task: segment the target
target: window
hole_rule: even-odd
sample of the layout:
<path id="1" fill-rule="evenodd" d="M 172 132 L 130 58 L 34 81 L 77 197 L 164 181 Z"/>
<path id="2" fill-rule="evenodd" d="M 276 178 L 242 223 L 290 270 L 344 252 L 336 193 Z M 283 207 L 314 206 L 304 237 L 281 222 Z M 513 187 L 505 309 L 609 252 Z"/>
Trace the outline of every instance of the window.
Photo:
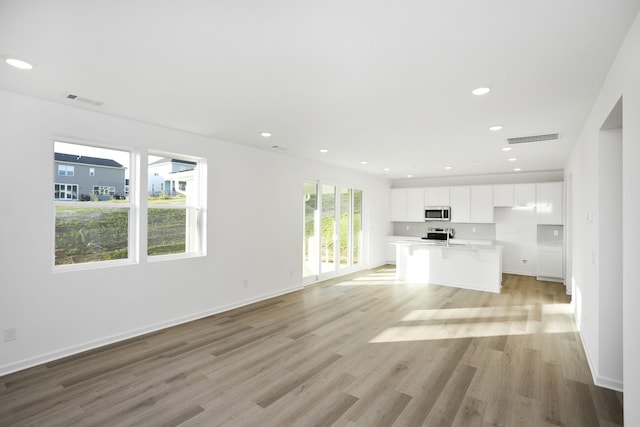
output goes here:
<path id="1" fill-rule="evenodd" d="M 78 200 L 78 185 L 74 184 L 57 184 L 57 182 L 54 186 L 54 199 L 59 200 Z"/>
<path id="2" fill-rule="evenodd" d="M 158 260 L 203 254 L 204 245 L 204 206 L 203 202 L 204 160 L 158 153 L 143 158 L 142 153 L 63 142 L 54 142 L 55 169 L 58 176 L 54 185 L 55 228 L 54 265 L 64 269 L 74 269 L 68 265 L 86 264 L 90 267 L 98 264 L 141 261 L 148 259 Z M 130 165 L 138 158 L 148 162 L 148 177 L 138 182 L 130 177 Z M 142 210 L 130 195 L 144 196 L 139 204 L 148 208 Z M 100 178 L 87 178 L 85 170 L 92 176 Z M 148 189 L 140 188 L 141 183 Z"/>
<path id="3" fill-rule="evenodd" d="M 57 163 L 63 160 L 76 162 L 79 170 L 102 168 L 101 179 L 105 181 L 104 185 L 96 186 L 87 184 L 86 174 L 74 175 L 75 165 L 57 164 L 57 172 L 59 176 L 65 176 L 66 183 L 56 183 L 54 187 L 55 231 L 54 266 L 130 259 L 132 238 L 131 219 L 132 206 L 128 199 L 114 200 L 115 194 L 124 194 L 125 176 L 128 175 L 131 153 L 126 151 L 100 148 L 77 144 L 54 142 L 54 161 Z"/>
<path id="4" fill-rule="evenodd" d="M 74 176 L 74 173 L 75 167 L 71 165 L 58 164 L 58 175 L 61 176 Z"/>
<path id="5" fill-rule="evenodd" d="M 201 162 L 186 159 L 162 153 L 155 153 L 149 156 L 148 168 L 147 251 L 147 256 L 187 254 L 198 253 L 202 251 L 202 231 L 201 172 Z"/>
<path id="6" fill-rule="evenodd" d="M 110 196 L 112 197 L 116 195 L 116 187 L 114 186 L 93 186 L 93 194 L 97 196 Z"/>

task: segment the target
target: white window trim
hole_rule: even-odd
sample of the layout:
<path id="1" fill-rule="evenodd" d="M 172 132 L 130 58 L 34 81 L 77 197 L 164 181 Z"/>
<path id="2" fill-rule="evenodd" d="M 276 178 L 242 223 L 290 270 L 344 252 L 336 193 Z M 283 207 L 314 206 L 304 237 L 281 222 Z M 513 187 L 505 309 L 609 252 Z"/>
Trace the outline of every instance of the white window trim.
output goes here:
<path id="1" fill-rule="evenodd" d="M 206 164 L 206 159 L 187 155 L 154 150 L 147 153 L 146 159 L 150 156 L 168 157 L 183 160 L 196 162 L 197 165 L 195 169 L 198 183 L 197 200 L 197 204 L 191 204 L 187 203 L 183 204 L 149 205 L 146 197 L 141 197 L 141 207 L 145 212 L 144 217 L 145 221 L 141 221 L 141 258 L 151 263 L 163 261 L 184 259 L 189 258 L 196 258 L 206 256 Z M 197 250 L 188 252 L 171 254 L 153 255 L 148 255 L 147 238 L 148 208 L 155 209 L 196 209 L 196 228 L 195 235 L 198 240 L 195 245 L 197 246 Z M 140 186 L 141 189 L 148 189 L 148 184 L 145 179 L 145 184 Z"/>
<path id="2" fill-rule="evenodd" d="M 130 193 L 126 203 L 121 202 L 117 203 L 106 201 L 97 202 L 89 201 L 66 201 L 53 199 L 51 220 L 52 224 L 52 243 L 51 260 L 52 272 L 57 273 L 92 270 L 96 269 L 135 264 L 139 263 L 139 242 L 138 223 L 137 219 L 139 214 L 138 204 L 135 198 L 135 188 Z M 128 255 L 126 259 L 109 260 L 71 264 L 55 265 L 56 239 L 55 231 L 56 221 L 56 207 L 70 207 L 74 206 L 82 207 L 123 208 L 128 208 L 129 212 L 128 231 Z M 118 151 L 129 152 L 130 182 L 138 182 L 138 173 L 140 158 L 140 151 L 114 146 L 109 146 L 85 141 L 54 137 L 54 141 Z"/>
<path id="3" fill-rule="evenodd" d="M 120 151 L 128 152 L 130 160 L 129 169 L 129 184 L 125 186 L 125 192 L 128 196 L 127 201 L 115 203 L 108 201 L 95 202 L 63 199 L 58 200 L 52 199 L 51 265 L 53 273 L 63 273 L 75 271 L 82 271 L 144 263 L 150 263 L 202 257 L 206 256 L 207 250 L 207 200 L 206 196 L 207 190 L 207 160 L 203 158 L 181 154 L 174 154 L 162 151 L 155 151 L 148 152 L 124 147 L 105 145 L 84 140 L 76 140 L 65 137 L 54 137 L 54 141 Z M 153 205 L 153 208 L 196 209 L 197 245 L 198 250 L 190 252 L 147 256 L 147 237 L 148 208 L 147 197 L 147 164 L 149 155 L 171 156 L 173 158 L 197 162 L 196 170 L 198 182 L 198 205 L 187 204 L 181 205 Z M 76 206 L 80 207 L 129 208 L 128 233 L 128 255 L 127 259 L 110 260 L 73 264 L 55 265 L 55 232 L 56 210 L 58 206 L 65 207 Z M 58 183 L 53 179 L 53 184 L 65 184 Z"/>
<path id="4" fill-rule="evenodd" d="M 68 202 L 76 200 L 77 202 L 78 198 L 78 194 L 79 186 L 78 184 L 65 183 L 61 183 L 55 182 L 54 185 L 54 200 L 59 201 L 64 201 Z M 55 198 L 55 187 L 56 185 L 60 186 L 71 187 L 75 187 L 76 191 L 75 190 L 76 198 Z M 67 194 L 67 190 L 65 187 L 65 194 Z"/>
<path id="5" fill-rule="evenodd" d="M 75 167 L 74 165 L 62 164 L 58 164 L 58 168 L 57 175 L 60 176 L 75 176 Z M 64 173 L 59 173 L 64 170 Z M 68 173 L 71 172 L 71 174 Z"/>

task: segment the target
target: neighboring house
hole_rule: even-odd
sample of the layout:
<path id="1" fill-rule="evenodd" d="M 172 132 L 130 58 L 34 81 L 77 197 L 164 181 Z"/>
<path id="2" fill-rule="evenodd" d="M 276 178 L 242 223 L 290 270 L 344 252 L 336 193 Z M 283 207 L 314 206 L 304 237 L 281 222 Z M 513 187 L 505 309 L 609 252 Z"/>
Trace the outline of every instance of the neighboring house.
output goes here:
<path id="1" fill-rule="evenodd" d="M 107 200 L 115 198 L 123 198 L 127 196 L 125 176 L 125 167 L 112 159 L 108 159 L 60 153 L 54 153 L 54 172 L 55 176 L 54 185 L 54 200 L 90 200 L 96 198 L 103 200 Z"/>
<path id="2" fill-rule="evenodd" d="M 193 180 L 197 163 L 184 160 L 163 158 L 148 165 L 148 194 L 152 196 L 157 196 L 163 194 L 173 196 L 179 193 L 188 196 L 187 191 L 187 183 Z"/>

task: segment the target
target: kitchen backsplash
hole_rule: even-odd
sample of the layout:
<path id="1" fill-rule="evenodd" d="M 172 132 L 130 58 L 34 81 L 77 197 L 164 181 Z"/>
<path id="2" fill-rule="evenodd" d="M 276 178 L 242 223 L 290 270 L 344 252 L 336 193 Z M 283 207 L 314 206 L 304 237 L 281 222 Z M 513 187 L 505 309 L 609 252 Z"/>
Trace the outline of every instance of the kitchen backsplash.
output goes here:
<path id="1" fill-rule="evenodd" d="M 538 225 L 537 228 L 537 244 L 560 245 L 563 243 L 563 225 Z"/>
<path id="2" fill-rule="evenodd" d="M 458 223 L 442 222 L 436 221 L 422 223 L 408 222 L 393 222 L 393 235 L 398 236 L 405 236 L 420 237 L 425 236 L 427 232 L 427 228 L 453 228 L 455 231 L 455 238 L 464 239 L 491 240 L 495 240 L 495 224 L 480 224 Z"/>

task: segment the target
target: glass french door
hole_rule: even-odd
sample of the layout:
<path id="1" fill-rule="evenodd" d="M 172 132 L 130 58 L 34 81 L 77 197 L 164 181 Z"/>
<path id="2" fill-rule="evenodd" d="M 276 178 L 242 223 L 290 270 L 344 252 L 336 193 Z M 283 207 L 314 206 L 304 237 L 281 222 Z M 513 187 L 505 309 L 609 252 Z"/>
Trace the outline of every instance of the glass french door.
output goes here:
<path id="1" fill-rule="evenodd" d="M 330 277 L 339 271 L 351 268 L 361 263 L 362 255 L 362 191 L 349 188 L 340 188 L 332 185 L 317 183 L 304 183 L 304 203 L 303 282 L 308 283 Z"/>
<path id="2" fill-rule="evenodd" d="M 307 282 L 315 280 L 319 274 L 319 242 L 318 238 L 319 234 L 319 216 L 318 205 L 319 201 L 318 192 L 318 184 L 314 183 L 305 183 L 303 195 L 304 211 L 303 251 L 303 282 Z"/>
<path id="3" fill-rule="evenodd" d="M 320 269 L 320 273 L 325 274 L 334 272 L 336 268 L 335 264 L 336 256 L 336 187 L 327 184 L 321 185 L 321 233 L 320 238 L 321 246 Z"/>

